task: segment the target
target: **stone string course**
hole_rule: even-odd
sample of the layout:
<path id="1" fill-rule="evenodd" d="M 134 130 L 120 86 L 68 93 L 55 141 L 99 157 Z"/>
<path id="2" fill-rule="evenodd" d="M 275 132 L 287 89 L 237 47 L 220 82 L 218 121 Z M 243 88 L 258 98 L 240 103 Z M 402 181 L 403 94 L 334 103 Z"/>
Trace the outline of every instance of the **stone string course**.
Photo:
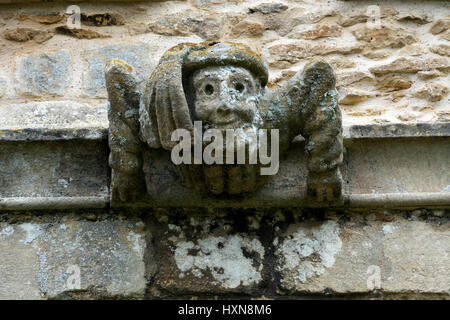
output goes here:
<path id="1" fill-rule="evenodd" d="M 419 2 L 405 1 L 391 1 L 380 6 L 380 25 L 374 26 L 367 3 L 360 1 L 255 1 L 192 0 L 158 2 L 146 1 L 134 3 L 80 3 L 82 31 L 73 32 L 65 26 L 71 14 L 65 14 L 66 6 L 59 3 L 16 5 L 0 5 L 0 56 L 3 62 L 0 68 L 0 108 L 20 108 L 26 103 L 35 102 L 37 111 L 47 108 L 46 101 L 72 101 L 93 107 L 93 117 L 98 109 L 106 110 L 106 95 L 103 68 L 107 60 L 113 57 L 121 58 L 133 66 L 140 83 L 148 77 L 163 52 L 177 43 L 222 40 L 243 42 L 262 54 L 270 66 L 269 88 L 278 88 L 311 58 L 319 56 L 331 63 L 336 72 L 340 103 L 344 117 L 344 125 L 425 122 L 441 122 L 450 120 L 448 90 L 450 62 L 449 49 L 450 4 L 446 1 Z"/>

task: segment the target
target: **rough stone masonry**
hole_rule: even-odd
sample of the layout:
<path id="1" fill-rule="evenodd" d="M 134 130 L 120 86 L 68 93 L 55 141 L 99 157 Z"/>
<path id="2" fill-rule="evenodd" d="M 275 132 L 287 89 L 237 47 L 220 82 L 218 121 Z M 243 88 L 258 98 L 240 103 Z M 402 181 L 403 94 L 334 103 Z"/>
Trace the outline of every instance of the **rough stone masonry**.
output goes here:
<path id="1" fill-rule="evenodd" d="M 426 157 L 426 144 L 444 153 L 448 134 L 430 135 L 419 149 L 413 140 L 395 140 L 401 132 L 385 128 L 407 128 L 422 125 L 446 127 L 450 120 L 449 91 L 450 5 L 448 1 L 381 1 L 376 8 L 371 1 L 209 0 L 116 2 L 112 1 L 70 1 L 80 9 L 81 30 L 67 28 L 77 11 L 67 12 L 68 2 L 0 0 L 0 160 L 0 205 L 23 198 L 49 201 L 68 198 L 87 199 L 71 210 L 54 208 L 0 211 L 0 299 L 144 299 L 190 297 L 211 298 L 371 298 L 399 299 L 429 298 L 450 299 L 450 204 L 434 208 L 416 207 L 405 209 L 372 208 L 346 209 L 332 208 L 312 209 L 293 207 L 111 209 L 108 203 L 86 205 L 88 196 L 109 197 L 109 172 L 107 166 L 105 137 L 108 127 L 104 65 L 111 58 L 122 59 L 133 67 L 138 87 L 142 87 L 163 53 L 178 43 L 223 40 L 247 44 L 269 64 L 268 88 L 279 89 L 313 57 L 322 57 L 335 70 L 344 129 L 354 125 L 378 126 L 377 135 L 390 137 L 368 142 L 361 130 L 358 141 L 348 136 L 347 148 L 353 142 L 363 155 L 365 145 L 372 145 L 380 156 L 375 163 L 363 157 L 359 166 L 366 171 L 357 185 L 376 195 L 381 187 L 369 188 L 371 180 L 381 185 L 379 174 L 391 175 L 390 192 L 411 192 L 410 183 L 441 194 L 449 191 L 450 182 L 439 186 L 424 172 L 421 180 L 413 169 L 402 168 L 402 175 L 396 175 L 387 159 L 402 153 L 411 168 L 428 168 L 414 164 L 418 158 L 430 168 L 439 168 L 440 182 L 446 180 L 446 164 Z M 395 141 L 393 149 L 385 151 L 387 140 Z M 77 179 L 77 173 L 84 173 L 88 180 Z"/>

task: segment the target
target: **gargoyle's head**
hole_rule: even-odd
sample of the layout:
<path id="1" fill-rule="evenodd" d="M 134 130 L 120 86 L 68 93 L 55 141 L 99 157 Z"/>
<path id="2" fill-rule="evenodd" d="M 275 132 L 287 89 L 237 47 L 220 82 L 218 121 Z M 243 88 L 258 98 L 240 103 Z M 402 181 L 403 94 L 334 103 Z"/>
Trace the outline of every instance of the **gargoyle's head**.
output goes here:
<path id="1" fill-rule="evenodd" d="M 235 139 L 242 139 L 246 144 L 254 138 L 255 129 L 259 128 L 262 122 L 259 114 L 258 105 L 268 79 L 268 70 L 262 58 L 245 45 L 225 42 L 182 44 L 168 50 L 163 56 L 148 81 L 140 113 L 141 137 L 152 149 L 161 147 L 170 151 L 178 142 L 171 139 L 174 129 L 185 129 L 193 133 L 195 121 L 202 121 L 202 129 L 218 129 L 225 133 L 225 129 L 243 129 Z M 186 180 L 193 180 L 192 175 L 201 175 L 193 184 L 197 186 L 200 179 L 212 193 L 239 193 L 253 190 L 257 184 L 259 173 L 259 166 L 251 165 L 204 165 L 199 173 L 199 166 L 193 164 L 181 171 Z M 249 175 L 251 181 L 246 185 L 245 181 Z"/>
<path id="2" fill-rule="evenodd" d="M 201 121 L 208 126 L 219 129 L 233 129 L 240 128 L 253 123 L 258 112 L 258 104 L 261 93 L 261 85 L 258 79 L 255 78 L 251 72 L 243 67 L 230 65 L 228 66 L 213 66 L 207 67 L 197 70 L 185 80 L 185 91 L 190 97 L 188 103 L 195 120 Z"/>

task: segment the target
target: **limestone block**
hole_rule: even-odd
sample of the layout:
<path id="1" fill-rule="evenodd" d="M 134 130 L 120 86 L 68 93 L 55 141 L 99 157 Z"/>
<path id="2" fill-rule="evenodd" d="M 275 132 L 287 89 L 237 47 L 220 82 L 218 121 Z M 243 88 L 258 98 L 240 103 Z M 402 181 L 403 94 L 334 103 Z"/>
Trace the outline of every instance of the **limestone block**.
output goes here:
<path id="1" fill-rule="evenodd" d="M 7 83 L 5 79 L 1 77 L 0 78 L 0 98 L 4 96 L 7 86 Z"/>
<path id="2" fill-rule="evenodd" d="M 450 296 L 450 284 L 448 273 L 450 266 L 450 243 L 448 239 L 450 235 L 448 222 L 438 223 L 423 221 L 410 221 L 397 217 L 392 222 L 380 221 L 378 215 L 376 221 L 367 221 L 359 218 L 345 222 L 331 220 L 319 222 L 307 222 L 291 225 L 273 241 L 276 248 L 277 270 L 280 276 L 280 289 L 287 293 L 320 293 L 329 292 L 342 294 L 372 292 L 376 290 L 386 293 L 406 294 L 411 293 L 424 293 Z"/>
<path id="3" fill-rule="evenodd" d="M 159 46 L 152 46 L 142 43 L 137 43 L 135 44 L 118 44 L 84 50 L 83 55 L 87 63 L 87 70 L 83 77 L 85 93 L 89 96 L 95 96 L 106 97 L 106 91 L 104 73 L 104 66 L 110 59 L 115 58 L 123 60 L 134 68 L 139 84 L 143 83 L 143 80 L 150 76 L 152 70 L 157 61 L 158 57 L 155 53 Z"/>
<path id="4" fill-rule="evenodd" d="M 22 104 L 15 104 L 5 105 L 0 108 L 0 116 L 3 120 L 1 129 L 50 129 L 54 130 L 63 129 L 92 128 L 107 128 L 108 124 L 105 106 L 100 107 L 96 107 L 83 103 L 67 100 L 62 100 L 58 101 L 31 102 Z M 0 78 L 0 87 L 3 81 Z"/>
<path id="5" fill-rule="evenodd" d="M 41 294 L 38 281 L 39 267 L 39 258 L 34 247 L 30 243 L 31 238 L 27 236 L 27 225 L 12 225 L 5 223 L 0 223 L 0 299 L 41 299 Z"/>
<path id="6" fill-rule="evenodd" d="M 16 62 L 15 85 L 15 89 L 19 95 L 30 96 L 39 96 L 50 95 L 61 96 L 65 94 L 66 89 L 70 86 L 72 77 L 72 60 L 68 50 L 61 50 L 54 53 L 40 53 L 24 55 L 19 57 Z"/>
<path id="7" fill-rule="evenodd" d="M 163 209 L 158 216 L 159 222 L 150 223 L 153 237 L 156 241 L 154 251 L 157 255 L 157 270 L 154 280 L 156 290 L 167 292 L 171 294 L 183 294 L 187 293 L 200 294 L 247 293 L 256 292 L 262 284 L 263 274 L 263 261 L 266 250 L 259 237 L 251 232 L 236 232 L 232 230 L 237 223 L 228 217 L 215 216 L 185 215 L 179 220 L 173 218 L 173 213 Z"/>
<path id="8" fill-rule="evenodd" d="M 17 223 L 0 223 L 0 298 L 19 299 L 98 298 L 139 298 L 143 296 L 146 284 L 144 275 L 145 267 L 143 260 L 145 248 L 145 239 L 142 231 L 143 223 L 133 219 L 122 222 L 115 218 L 107 217 L 93 221 L 65 216 L 57 218 L 53 215 L 41 217 L 39 221 L 32 221 Z"/>

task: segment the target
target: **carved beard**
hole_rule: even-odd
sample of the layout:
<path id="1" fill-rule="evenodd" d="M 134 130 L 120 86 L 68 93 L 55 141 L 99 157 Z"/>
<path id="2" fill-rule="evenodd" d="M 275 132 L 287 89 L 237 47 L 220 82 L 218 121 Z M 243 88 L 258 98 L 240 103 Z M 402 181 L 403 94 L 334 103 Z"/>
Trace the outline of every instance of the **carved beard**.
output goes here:
<path id="1" fill-rule="evenodd" d="M 203 161 L 202 164 L 182 164 L 177 166 L 183 182 L 188 187 L 193 187 L 200 192 L 209 192 L 217 195 L 225 193 L 232 194 L 237 194 L 254 191 L 264 183 L 266 179 L 260 173 L 261 166 L 259 163 L 255 164 L 250 164 L 250 152 L 257 157 L 259 150 L 259 145 L 257 145 L 255 139 L 258 133 L 258 127 L 248 124 L 239 130 L 239 134 L 234 136 L 234 164 L 226 164 L 226 153 L 227 147 L 231 141 L 227 141 L 226 134 L 226 129 L 216 129 L 222 133 L 223 141 L 223 150 L 217 149 L 215 151 L 222 152 L 223 158 L 223 164 L 205 164 Z M 245 155 L 244 164 L 237 164 L 238 154 L 237 145 L 245 146 Z M 212 142 L 203 140 L 202 151 Z M 205 122 L 203 125 L 203 135 L 210 126 Z M 194 153 L 194 149 L 192 149 L 192 156 Z"/>

